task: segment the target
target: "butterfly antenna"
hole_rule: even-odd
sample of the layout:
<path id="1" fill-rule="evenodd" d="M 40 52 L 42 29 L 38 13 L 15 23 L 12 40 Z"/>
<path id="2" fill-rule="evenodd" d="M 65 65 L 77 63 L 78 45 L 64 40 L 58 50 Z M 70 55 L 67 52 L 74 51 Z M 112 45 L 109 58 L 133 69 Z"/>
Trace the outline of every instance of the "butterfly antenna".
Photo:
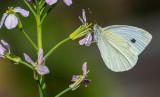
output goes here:
<path id="1" fill-rule="evenodd" d="M 95 24 L 97 24 L 96 20 L 91 10 L 90 9 L 89 7 L 88 9 L 89 13 L 90 13 L 93 20 L 94 20 Z"/>

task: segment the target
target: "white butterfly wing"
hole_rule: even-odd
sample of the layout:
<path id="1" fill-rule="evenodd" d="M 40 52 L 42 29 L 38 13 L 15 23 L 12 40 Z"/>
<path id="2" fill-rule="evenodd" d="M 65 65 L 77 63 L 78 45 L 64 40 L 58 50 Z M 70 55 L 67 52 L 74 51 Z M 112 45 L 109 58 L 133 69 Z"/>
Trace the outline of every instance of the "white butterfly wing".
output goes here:
<path id="1" fill-rule="evenodd" d="M 138 58 L 138 54 L 137 52 L 129 43 L 119 36 L 113 33 L 107 32 L 108 31 L 103 31 L 103 33 L 102 31 L 98 40 L 97 39 L 97 44 L 100 50 L 101 54 L 102 57 L 104 61 L 108 68 L 112 70 L 112 71 L 119 72 L 126 71 L 130 69 L 135 66 L 136 63 Z"/>
<path id="2" fill-rule="evenodd" d="M 135 27 L 131 26 L 123 25 L 112 25 L 114 26 L 110 26 L 103 28 L 104 31 L 108 31 L 118 35 L 127 41 L 130 45 L 134 47 L 138 53 L 139 54 L 141 53 L 150 42 L 152 38 L 152 35 L 146 31 L 140 28 Z"/>

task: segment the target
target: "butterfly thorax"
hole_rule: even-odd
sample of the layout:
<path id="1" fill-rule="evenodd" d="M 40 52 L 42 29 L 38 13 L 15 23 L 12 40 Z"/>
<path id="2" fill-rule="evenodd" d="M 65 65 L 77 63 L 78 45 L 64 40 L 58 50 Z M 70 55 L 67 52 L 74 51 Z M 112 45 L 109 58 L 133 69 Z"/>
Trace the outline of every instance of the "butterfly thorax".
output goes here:
<path id="1" fill-rule="evenodd" d="M 100 35 L 102 31 L 102 29 L 99 25 L 95 24 L 93 28 L 94 30 L 94 42 L 98 42 L 98 41 L 100 37 Z"/>

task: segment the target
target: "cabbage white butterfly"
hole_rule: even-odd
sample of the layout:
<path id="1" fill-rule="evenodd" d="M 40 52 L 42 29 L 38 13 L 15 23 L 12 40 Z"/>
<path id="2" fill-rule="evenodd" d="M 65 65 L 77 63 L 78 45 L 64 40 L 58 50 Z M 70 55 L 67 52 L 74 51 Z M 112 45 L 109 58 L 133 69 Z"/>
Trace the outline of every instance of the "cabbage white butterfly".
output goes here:
<path id="1" fill-rule="evenodd" d="M 96 24 L 94 26 L 94 40 L 97 44 L 104 62 L 109 69 L 116 72 L 121 72 L 129 70 L 133 67 L 134 67 L 137 62 L 138 58 L 138 56 L 145 48 L 150 42 L 152 38 L 152 35 L 146 31 L 140 28 L 135 27 L 126 25 L 114 25 L 103 28 L 102 28 Z"/>

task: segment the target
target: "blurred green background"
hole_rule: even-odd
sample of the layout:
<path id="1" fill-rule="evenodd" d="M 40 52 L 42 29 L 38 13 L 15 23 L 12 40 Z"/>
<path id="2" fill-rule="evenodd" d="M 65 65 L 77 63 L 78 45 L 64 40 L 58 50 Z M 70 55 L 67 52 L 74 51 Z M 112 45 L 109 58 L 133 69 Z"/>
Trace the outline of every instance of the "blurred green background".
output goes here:
<path id="1" fill-rule="evenodd" d="M 78 41 L 70 41 L 63 45 L 54 52 L 48 59 L 46 63 L 50 69 L 51 73 L 46 76 L 47 92 L 47 97 L 53 97 L 60 92 L 65 89 L 71 84 L 72 75 L 83 74 L 81 69 L 82 65 L 86 60 L 88 63 L 88 68 L 91 70 L 88 76 L 88 78 L 92 80 L 88 85 L 87 89 L 82 85 L 76 90 L 63 95 L 63 97 L 160 97 L 160 76 L 159 78 L 160 70 L 160 47 L 159 43 L 160 39 L 160 0 L 73 0 L 73 4 L 69 7 L 64 4 L 63 0 L 61 0 L 56 8 L 51 13 L 47 18 L 43 26 L 43 42 L 44 52 L 47 53 L 52 47 L 65 38 L 77 28 L 81 23 L 78 18 L 83 8 L 90 8 L 93 13 L 94 14 L 90 15 L 88 11 L 87 16 L 88 22 L 92 22 L 95 23 L 92 16 L 94 16 L 98 24 L 104 27 L 109 25 L 120 24 L 136 26 L 144 29 L 148 31 L 153 35 L 153 39 L 149 45 L 145 50 L 140 56 L 136 66 L 131 70 L 126 72 L 118 73 L 113 72 L 108 69 L 103 62 L 96 44 L 93 44 L 89 47 L 79 46 Z M 38 91 L 36 82 L 33 78 L 33 74 L 30 69 L 21 64 L 15 65 L 6 59 L 0 58 L 0 97 L 38 97 Z M 32 56 L 32 59 L 36 60 L 37 58 L 36 54 L 34 50 L 20 31 L 16 29 L 7 30 L 4 25 L 0 32 L 0 39 L 3 39 L 8 42 L 11 46 L 11 52 L 23 58 L 23 54 L 24 52 Z M 25 18 L 19 15 L 23 24 L 25 30 L 35 43 L 36 41 L 36 25 L 35 20 L 32 14 L 27 18 Z M 25 9 L 28 9 L 26 5 L 23 2 L 23 0 L 3 0 L 0 4 L 0 16 L 1 18 L 8 6 L 12 6 L 16 7 L 19 6 Z"/>

